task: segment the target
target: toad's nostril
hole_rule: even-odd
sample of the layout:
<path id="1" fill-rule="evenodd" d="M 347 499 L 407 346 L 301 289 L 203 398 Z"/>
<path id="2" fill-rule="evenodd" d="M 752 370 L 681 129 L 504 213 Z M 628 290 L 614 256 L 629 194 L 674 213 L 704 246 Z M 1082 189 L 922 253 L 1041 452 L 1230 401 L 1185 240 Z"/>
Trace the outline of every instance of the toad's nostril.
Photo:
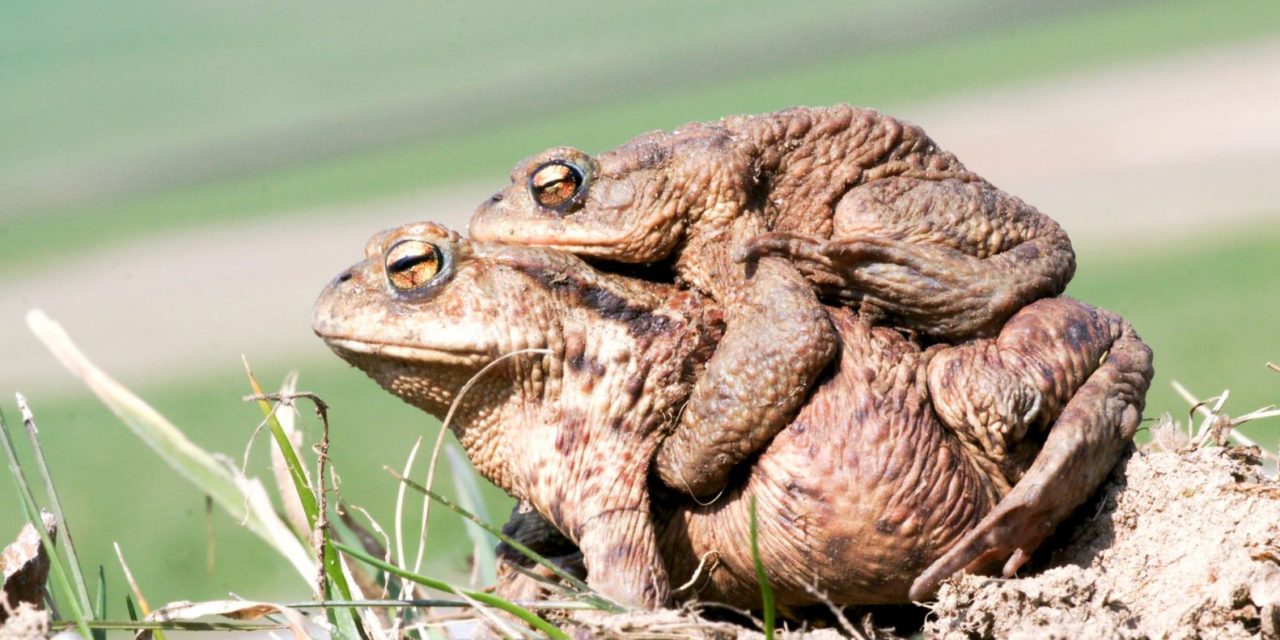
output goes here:
<path id="1" fill-rule="evenodd" d="M 340 284 L 348 281 L 352 279 L 353 275 L 352 271 L 348 270 L 337 276 L 334 281 L 334 284 Z"/>

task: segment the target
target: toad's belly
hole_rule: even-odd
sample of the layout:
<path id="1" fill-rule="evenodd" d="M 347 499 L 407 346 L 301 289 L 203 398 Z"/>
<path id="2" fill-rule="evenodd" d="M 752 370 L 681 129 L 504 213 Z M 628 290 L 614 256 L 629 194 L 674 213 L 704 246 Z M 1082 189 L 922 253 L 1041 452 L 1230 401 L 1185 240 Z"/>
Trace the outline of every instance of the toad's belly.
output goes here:
<path id="1" fill-rule="evenodd" d="M 679 509 L 660 536 L 675 587 L 691 580 L 702 558 L 707 558 L 693 587 L 676 595 L 746 606 L 756 605 L 760 597 L 749 544 L 751 501 L 756 501 L 760 555 L 780 605 L 820 604 L 819 592 L 838 604 L 906 602 L 910 582 L 976 524 L 999 499 L 999 492 L 963 455 L 959 442 L 943 429 L 929 405 L 925 386 L 917 382 L 919 352 L 895 334 L 871 329 L 848 314 L 832 314 L 846 340 L 837 372 L 817 389 L 794 423 L 776 438 L 738 487 L 707 506 L 690 503 Z"/>

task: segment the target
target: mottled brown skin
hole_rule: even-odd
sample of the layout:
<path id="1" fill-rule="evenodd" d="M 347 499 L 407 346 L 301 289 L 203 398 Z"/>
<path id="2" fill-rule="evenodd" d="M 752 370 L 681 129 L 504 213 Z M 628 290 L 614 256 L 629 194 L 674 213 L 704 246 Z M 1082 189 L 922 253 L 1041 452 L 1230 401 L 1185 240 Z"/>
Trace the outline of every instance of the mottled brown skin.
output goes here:
<path id="1" fill-rule="evenodd" d="M 796 606 L 818 602 L 814 589 L 840 604 L 901 602 L 929 596 L 939 581 L 959 569 L 1014 571 L 1066 515 L 1096 488 L 1134 434 L 1151 374 L 1150 352 L 1121 318 L 1067 298 L 1043 299 L 1018 312 L 994 338 L 923 349 L 891 329 L 875 327 L 845 307 L 827 310 L 841 342 L 837 358 L 795 418 L 710 506 L 663 490 L 655 503 L 647 481 L 651 460 L 721 333 L 717 306 L 686 290 L 597 272 L 576 258 L 550 250 L 468 242 L 434 225 L 415 225 L 376 237 L 366 250 L 368 258 L 331 282 L 317 303 L 314 327 L 333 349 L 397 395 L 439 417 L 445 414 L 463 384 L 489 362 L 522 348 L 545 348 L 549 353 L 514 356 L 480 378 L 459 402 L 451 425 L 479 472 L 533 509 L 581 550 L 589 585 L 619 602 L 648 607 L 663 605 L 694 573 L 701 557 L 709 561 L 692 588 L 674 594 L 754 607 L 758 594 L 747 537 L 750 500 L 759 501 L 761 556 L 780 603 Z M 406 237 L 441 246 L 441 273 L 410 293 L 388 285 L 386 252 L 400 253 Z M 531 584 L 514 577 L 501 583 L 506 594 L 528 596 Z M 531 538 L 546 540 L 548 529 L 535 527 Z"/>
<path id="2" fill-rule="evenodd" d="M 543 249 L 471 243 L 438 226 L 421 223 L 377 235 L 366 246 L 366 260 L 334 280 L 317 303 L 313 327 L 338 354 L 367 373 L 392 393 L 435 416 L 444 417 L 462 386 L 495 358 L 530 348 L 548 351 L 512 356 L 479 379 L 458 402 L 450 426 L 479 472 L 512 496 L 530 505 L 582 550 L 592 586 L 627 604 L 654 606 L 668 599 L 670 583 L 657 549 L 646 483 L 653 455 L 687 398 L 698 363 L 706 360 L 719 325 L 718 311 L 690 292 L 673 292 L 671 287 L 598 274 L 571 255 Z M 440 275 L 416 291 L 400 291 L 389 283 L 385 256 L 406 241 L 427 241 L 445 254 Z"/>
<path id="3" fill-rule="evenodd" d="M 722 488 L 733 465 L 762 448 L 791 417 L 814 380 L 835 353 L 836 335 L 809 287 L 858 309 L 865 318 L 946 343 L 995 333 L 1013 313 L 1031 301 L 1062 293 L 1075 268 L 1070 241 L 1057 223 L 965 169 L 954 156 L 940 149 L 920 128 L 870 110 L 841 106 L 819 109 L 797 108 L 756 116 L 736 116 L 709 123 L 691 123 L 675 131 L 649 133 L 595 158 L 573 148 L 554 148 L 520 163 L 511 174 L 512 184 L 478 209 L 469 228 L 472 239 L 553 247 L 587 257 L 631 263 L 671 262 L 680 280 L 718 301 L 725 310 L 727 333 L 695 389 L 678 428 L 659 450 L 658 473 L 667 485 L 700 496 Z M 581 189 L 562 206 L 544 207 L 531 190 L 539 169 L 549 162 L 571 162 L 585 174 Z"/>

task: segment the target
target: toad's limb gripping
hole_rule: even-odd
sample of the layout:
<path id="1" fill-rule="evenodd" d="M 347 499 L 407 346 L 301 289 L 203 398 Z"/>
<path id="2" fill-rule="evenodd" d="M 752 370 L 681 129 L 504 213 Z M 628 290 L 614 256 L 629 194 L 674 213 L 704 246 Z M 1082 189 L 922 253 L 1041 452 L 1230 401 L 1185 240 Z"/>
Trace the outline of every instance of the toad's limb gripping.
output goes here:
<path id="1" fill-rule="evenodd" d="M 834 356 L 838 340 L 824 309 L 808 284 L 789 264 L 778 260 L 761 261 L 737 303 L 731 304 L 726 314 L 725 334 L 696 384 L 675 431 L 663 442 L 656 460 L 657 473 L 668 487 L 699 497 L 713 494 L 724 486 L 734 465 L 763 448 L 793 417 L 817 377 Z"/>
<path id="2" fill-rule="evenodd" d="M 1013 317 L 995 341 L 978 341 L 943 353 L 951 358 L 930 361 L 930 391 L 954 401 L 951 418 L 946 417 L 947 402 L 934 398 L 946 422 L 953 425 L 958 416 L 982 416 L 975 408 L 1001 404 L 1000 389 L 983 383 L 985 374 L 963 379 L 964 364 L 974 371 L 989 372 L 1002 365 L 1044 395 L 1038 411 L 1025 414 L 1035 422 L 1055 418 L 1040 452 L 1009 493 L 969 532 L 913 582 L 909 597 L 918 601 L 932 596 L 942 580 L 963 569 L 986 571 L 1002 565 L 1005 576 L 1011 576 L 1046 537 L 1099 487 L 1130 442 L 1138 426 L 1153 371 L 1151 349 L 1139 339 L 1128 323 L 1114 315 L 1064 297 L 1037 302 Z M 1001 419 L 1016 421 L 1019 410 L 1010 408 Z M 1053 398 L 1070 398 L 1058 414 Z M 935 388 L 948 374 L 953 373 L 945 390 Z M 972 380 L 970 389 L 956 381 Z M 985 401 L 982 396 L 984 389 L 993 389 Z"/>
<path id="3" fill-rule="evenodd" d="M 734 256 L 742 261 L 767 256 L 786 257 L 827 296 L 857 303 L 860 311 L 878 323 L 894 325 L 948 343 L 979 336 L 994 336 L 1010 316 L 1034 300 L 1061 294 L 1075 270 L 1074 254 L 1067 235 L 1057 224 L 1028 205 L 986 183 L 897 177 L 882 179 L 851 191 L 838 209 L 831 238 L 785 233 L 768 233 L 751 240 Z"/>

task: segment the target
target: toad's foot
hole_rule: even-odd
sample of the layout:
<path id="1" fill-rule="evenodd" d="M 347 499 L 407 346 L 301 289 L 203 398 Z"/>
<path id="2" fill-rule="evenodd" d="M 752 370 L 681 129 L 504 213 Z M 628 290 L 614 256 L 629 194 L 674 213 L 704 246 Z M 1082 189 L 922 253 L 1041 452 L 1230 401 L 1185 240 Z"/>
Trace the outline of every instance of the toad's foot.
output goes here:
<path id="1" fill-rule="evenodd" d="M 1122 318 L 1067 298 L 1037 301 L 1012 318 L 996 340 L 982 340 L 942 351 L 929 363 L 929 386 L 941 418 L 960 432 L 997 426 L 978 440 L 986 452 L 1004 452 L 1030 425 L 1051 418 L 1066 400 L 1034 462 L 1009 493 L 973 529 L 914 581 L 909 596 L 918 601 L 932 596 L 940 582 L 961 569 L 984 571 L 1003 564 L 1003 575 L 1011 577 L 1045 538 L 1100 485 L 1133 437 L 1141 417 L 1145 394 L 1153 373 L 1151 352 Z M 1036 397 L 1030 403 L 1016 399 L 1007 386 L 990 382 L 1013 375 L 1023 379 L 1022 387 Z"/>
<path id="2" fill-rule="evenodd" d="M 1060 294 L 1074 273 L 1074 255 L 1068 237 L 1056 223 L 1020 201 L 983 182 L 936 181 L 902 177 L 882 179 L 851 192 L 840 205 L 833 238 L 780 233 L 766 233 L 747 243 L 734 257 L 742 262 L 766 256 L 786 257 L 826 295 L 859 303 L 864 315 L 950 343 L 973 337 L 995 335 L 1011 315 L 1031 301 Z"/>
<path id="3" fill-rule="evenodd" d="M 658 554 L 656 536 L 647 502 L 636 507 L 620 508 L 604 512 L 589 520 L 584 526 L 579 541 L 587 574 L 587 584 L 598 593 L 624 606 L 655 609 L 665 605 L 670 595 L 670 584 L 664 562 Z"/>
<path id="4" fill-rule="evenodd" d="M 808 389 L 835 354 L 838 339 L 826 314 L 807 282 L 787 263 L 775 260 L 761 261 L 754 276 L 746 282 L 741 304 L 732 305 L 726 316 L 726 332 L 701 377 L 697 381 L 676 429 L 662 444 L 655 463 L 658 475 L 669 487 L 696 496 L 713 494 L 724 486 L 734 465 L 761 449 L 786 425 L 804 400 Z"/>

